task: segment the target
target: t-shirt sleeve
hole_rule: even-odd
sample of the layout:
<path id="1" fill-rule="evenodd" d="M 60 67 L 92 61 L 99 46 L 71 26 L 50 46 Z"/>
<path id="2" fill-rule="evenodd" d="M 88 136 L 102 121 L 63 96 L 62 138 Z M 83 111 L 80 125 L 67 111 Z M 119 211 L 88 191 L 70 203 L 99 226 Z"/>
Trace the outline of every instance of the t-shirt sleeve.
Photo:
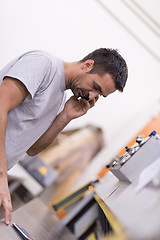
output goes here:
<path id="1" fill-rule="evenodd" d="M 11 77 L 17 79 L 23 83 L 26 87 L 29 92 L 33 98 L 34 95 L 40 86 L 46 75 L 49 69 L 50 63 L 50 59 L 45 56 L 41 54 L 26 54 L 19 58 L 9 71 L 6 73 L 5 77 Z"/>

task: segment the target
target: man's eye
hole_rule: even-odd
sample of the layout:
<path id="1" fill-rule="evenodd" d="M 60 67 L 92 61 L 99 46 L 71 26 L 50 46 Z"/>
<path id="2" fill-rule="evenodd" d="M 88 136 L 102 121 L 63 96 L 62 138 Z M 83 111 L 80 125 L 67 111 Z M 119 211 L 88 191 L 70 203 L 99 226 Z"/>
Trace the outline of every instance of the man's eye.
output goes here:
<path id="1" fill-rule="evenodd" d="M 100 90 L 98 85 L 94 84 L 94 86 L 93 86 L 96 91 L 99 91 Z"/>

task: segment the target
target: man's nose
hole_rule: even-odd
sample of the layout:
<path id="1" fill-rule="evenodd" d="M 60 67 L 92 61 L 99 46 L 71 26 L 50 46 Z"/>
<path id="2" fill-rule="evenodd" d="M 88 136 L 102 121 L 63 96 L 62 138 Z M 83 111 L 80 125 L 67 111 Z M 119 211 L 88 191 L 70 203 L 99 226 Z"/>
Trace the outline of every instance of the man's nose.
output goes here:
<path id="1" fill-rule="evenodd" d="M 100 96 L 98 95 L 100 95 L 98 91 L 92 91 L 90 92 L 89 93 L 89 100 L 92 100 L 98 97 Z"/>

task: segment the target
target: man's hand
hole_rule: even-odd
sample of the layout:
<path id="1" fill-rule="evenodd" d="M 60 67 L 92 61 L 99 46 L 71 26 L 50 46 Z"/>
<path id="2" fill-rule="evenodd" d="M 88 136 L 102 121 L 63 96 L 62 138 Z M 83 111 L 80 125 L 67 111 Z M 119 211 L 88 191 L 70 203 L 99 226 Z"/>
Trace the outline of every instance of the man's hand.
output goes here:
<path id="1" fill-rule="evenodd" d="M 0 176 L 0 206 L 3 205 L 5 212 L 5 218 L 4 220 L 6 225 L 9 225 L 11 221 L 12 207 L 10 193 L 9 191 L 7 178 L 6 176 L 4 177 L 5 176 Z"/>
<path id="2" fill-rule="evenodd" d="M 71 120 L 79 117 L 87 113 L 87 111 L 95 105 L 95 103 L 98 99 L 98 97 L 92 100 L 88 101 L 85 99 L 81 99 L 83 98 L 78 99 L 74 96 L 73 96 L 66 102 L 63 112 L 67 113 L 66 114 L 68 119 Z"/>

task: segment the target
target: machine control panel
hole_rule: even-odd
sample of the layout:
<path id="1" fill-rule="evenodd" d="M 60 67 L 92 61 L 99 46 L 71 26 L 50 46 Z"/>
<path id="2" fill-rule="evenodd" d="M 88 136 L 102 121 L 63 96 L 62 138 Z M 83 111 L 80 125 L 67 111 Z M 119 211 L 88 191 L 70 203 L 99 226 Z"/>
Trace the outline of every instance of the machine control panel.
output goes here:
<path id="1" fill-rule="evenodd" d="M 126 146 L 125 149 L 126 149 L 126 153 L 121 156 L 116 156 L 111 163 L 107 166 L 110 170 L 119 180 L 123 181 L 132 182 L 136 180 L 143 169 L 149 165 L 154 161 L 160 156 L 160 140 L 159 136 L 155 130 L 151 132 L 147 138 L 144 138 L 144 136 L 138 136 L 134 145 L 131 147 Z"/>

